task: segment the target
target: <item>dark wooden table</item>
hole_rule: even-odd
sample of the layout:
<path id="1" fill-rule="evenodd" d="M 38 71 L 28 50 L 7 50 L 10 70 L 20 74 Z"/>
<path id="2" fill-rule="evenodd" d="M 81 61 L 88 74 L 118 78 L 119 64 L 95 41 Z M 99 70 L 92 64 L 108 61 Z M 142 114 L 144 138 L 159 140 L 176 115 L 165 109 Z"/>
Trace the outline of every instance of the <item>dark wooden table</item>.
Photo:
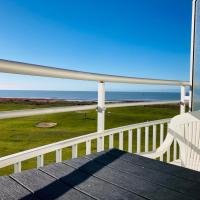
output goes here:
<path id="1" fill-rule="evenodd" d="M 160 200 L 164 199 L 168 200 L 175 199 L 179 200 L 190 199 L 200 199 L 200 173 L 198 172 L 171 165 L 132 154 L 115 149 L 95 154 L 80 158 L 74 159 L 51 165 L 38 169 L 30 170 L 8 176 L 0 177 L 0 199 L 33 199 L 42 200 L 63 199 L 72 200 L 81 199 L 85 200 L 92 199 L 105 199 L 109 200 L 122 199 L 135 199 L 139 200 L 146 199 L 152 199 Z"/>

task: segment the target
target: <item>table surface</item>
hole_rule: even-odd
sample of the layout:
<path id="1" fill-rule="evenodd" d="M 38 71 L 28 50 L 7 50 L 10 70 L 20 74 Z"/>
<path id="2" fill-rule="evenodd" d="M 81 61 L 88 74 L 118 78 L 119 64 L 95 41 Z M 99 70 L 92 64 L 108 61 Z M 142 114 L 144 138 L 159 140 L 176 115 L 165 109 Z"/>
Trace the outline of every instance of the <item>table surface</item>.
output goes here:
<path id="1" fill-rule="evenodd" d="M 104 199 L 108 200 L 123 199 L 135 199 L 139 200 L 146 199 L 155 199 L 160 200 L 164 199 L 168 200 L 175 199 L 179 200 L 190 199 L 200 199 L 200 173 L 195 171 L 142 157 L 140 156 L 115 149 L 102 152 L 50 165 L 37 169 L 29 170 L 19 173 L 13 174 L 9 176 L 4 176 L 0 177 L 0 199 L 31 199 L 44 200 L 61 199 L 74 200 L 79 199 L 83 200 L 94 199 Z"/>

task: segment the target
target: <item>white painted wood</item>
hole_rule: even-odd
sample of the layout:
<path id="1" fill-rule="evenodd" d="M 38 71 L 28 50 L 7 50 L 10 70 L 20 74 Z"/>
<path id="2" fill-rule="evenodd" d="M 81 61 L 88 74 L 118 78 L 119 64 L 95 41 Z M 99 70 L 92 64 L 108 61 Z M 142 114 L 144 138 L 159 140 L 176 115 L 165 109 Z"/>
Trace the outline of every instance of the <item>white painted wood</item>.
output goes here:
<path id="1" fill-rule="evenodd" d="M 86 143 L 86 155 L 92 154 L 91 153 L 91 140 L 87 140 Z"/>
<path id="2" fill-rule="evenodd" d="M 97 152 L 99 152 L 103 151 L 103 141 L 104 141 L 102 136 L 100 137 L 98 137 L 97 140 Z"/>
<path id="3" fill-rule="evenodd" d="M 18 162 L 14 164 L 14 173 L 17 173 L 21 172 L 21 162 Z"/>
<path id="4" fill-rule="evenodd" d="M 167 151 L 167 163 L 171 162 L 170 161 L 170 146 Z"/>
<path id="5" fill-rule="evenodd" d="M 68 79 L 85 80 L 93 81 L 112 82 L 124 83 L 141 84 L 148 84 L 169 85 L 189 85 L 188 81 L 166 80 L 153 79 L 141 78 L 129 77 L 100 74 L 91 73 L 76 71 L 72 70 L 62 69 L 50 67 L 39 65 L 24 63 L 13 61 L 11 61 L 0 59 L 0 72 L 19 74 L 26 75 L 49 77 Z"/>
<path id="6" fill-rule="evenodd" d="M 175 137 L 174 141 L 173 154 L 173 160 L 177 160 L 177 141 Z"/>
<path id="7" fill-rule="evenodd" d="M 74 106 L 56 107 L 49 108 L 31 109 L 21 110 L 5 111 L 1 111 L 0 114 L 0 119 L 16 118 L 21 117 L 32 116 L 36 115 L 51 114 L 57 113 L 70 112 L 74 111 L 89 110 L 95 109 L 98 106 L 94 105 L 84 105 L 80 106 Z"/>
<path id="8" fill-rule="evenodd" d="M 41 155 L 37 156 L 37 168 L 43 167 L 44 165 L 44 155 Z"/>
<path id="9" fill-rule="evenodd" d="M 167 123 L 171 120 L 169 119 L 161 119 L 163 120 L 158 120 L 147 122 L 130 125 L 111 129 L 107 130 L 105 130 L 103 134 L 98 133 L 98 132 L 80 136 L 62 141 L 46 145 L 28 150 L 10 155 L 6 156 L 0 158 L 0 168 L 15 164 L 15 163 L 20 162 L 42 155 L 55 151 L 58 149 L 62 149 L 64 148 L 71 147 L 71 146 L 86 142 L 88 140 L 94 140 L 101 136 L 103 136 L 103 137 L 118 133 L 121 131 L 125 131 L 124 132 L 129 130 L 138 129 L 137 134 L 140 137 L 137 137 L 137 152 L 139 152 L 141 141 L 139 131 L 141 134 L 141 128 L 147 126 L 159 125 L 159 124 L 163 123 Z"/>
<path id="10" fill-rule="evenodd" d="M 61 162 L 62 162 L 62 149 L 58 149 L 57 151 L 56 149 L 56 163 Z"/>
<path id="11" fill-rule="evenodd" d="M 104 151 L 105 141 L 104 142 L 104 137 L 102 137 L 101 147 L 101 151 Z"/>
<path id="12" fill-rule="evenodd" d="M 123 150 L 123 131 L 120 131 L 119 134 L 119 149 L 122 150 Z"/>
<path id="13" fill-rule="evenodd" d="M 133 141 L 132 134 L 133 136 L 132 130 L 129 130 L 128 133 L 128 152 L 131 153 L 132 153 L 132 150 L 133 146 L 132 148 Z"/>
<path id="14" fill-rule="evenodd" d="M 192 15 L 191 32 L 191 40 L 190 57 L 190 79 L 189 98 L 190 96 L 189 105 L 189 110 L 191 113 L 192 109 L 192 89 L 193 81 L 194 65 L 194 57 L 195 41 L 195 23 L 196 19 L 195 21 L 196 13 L 196 0 L 193 0 L 192 3 Z"/>
<path id="15" fill-rule="evenodd" d="M 129 107 L 138 106 L 153 105 L 159 105 L 172 104 L 176 104 L 180 103 L 180 99 L 179 101 L 163 101 L 147 102 L 140 102 L 124 103 L 118 103 L 106 104 L 106 108 L 110 108 L 121 107 L 127 107 L 131 106 Z"/>
<path id="16" fill-rule="evenodd" d="M 160 124 L 160 147 L 162 145 L 164 138 L 164 124 Z M 163 155 L 160 156 L 160 161 L 163 161 Z"/>
<path id="17" fill-rule="evenodd" d="M 155 152 L 144 155 L 150 158 L 155 158 L 159 157 L 165 153 L 169 148 L 175 139 L 176 139 L 179 145 L 180 151 L 180 156 L 181 166 L 195 170 L 200 171 L 200 162 L 199 158 L 200 154 L 200 111 L 197 111 L 193 112 L 181 114 L 173 118 L 170 123 L 167 136 L 165 140 L 161 146 Z M 177 159 L 172 163 L 176 163 Z"/>
<path id="18" fill-rule="evenodd" d="M 185 86 L 181 86 L 181 97 L 180 110 L 180 114 L 186 113 L 185 112 L 185 100 L 186 90 Z"/>
<path id="19" fill-rule="evenodd" d="M 79 145 L 75 144 L 73 145 L 72 146 L 72 158 L 77 158 L 78 156 L 78 146 Z"/>
<path id="20" fill-rule="evenodd" d="M 137 128 L 137 153 L 140 153 L 141 151 L 141 128 Z"/>
<path id="21" fill-rule="evenodd" d="M 111 134 L 109 136 L 109 149 L 112 149 L 114 144 L 114 136 L 115 135 Z"/>
<path id="22" fill-rule="evenodd" d="M 149 127 L 145 127 L 145 152 L 148 152 L 149 150 Z"/>
<path id="23" fill-rule="evenodd" d="M 153 151 L 157 150 L 156 149 L 156 142 L 157 136 L 156 132 L 157 126 L 155 125 L 153 125 L 153 146 L 152 144 L 153 148 Z"/>
<path id="24" fill-rule="evenodd" d="M 67 112 L 79 111 L 86 110 L 92 110 L 97 108 L 97 105 L 84 105 L 80 106 L 74 106 L 56 107 L 47 108 L 33 109 L 20 110 L 6 111 L 0 111 L 0 119 L 16 118 L 21 117 L 31 116 L 38 115 L 51 114 Z M 105 104 L 104 109 L 106 108 L 123 107 L 133 106 L 150 105 L 154 105 L 173 104 L 177 104 L 181 102 L 179 101 L 158 101 L 156 102 L 144 102 L 126 103 L 119 103 Z"/>
<path id="25" fill-rule="evenodd" d="M 98 114 L 97 125 L 97 132 L 101 134 L 103 134 L 105 129 L 105 83 L 103 82 L 99 82 L 98 85 L 98 106 L 97 110 Z M 104 137 L 101 137 L 97 138 L 97 152 L 103 151 L 104 149 Z"/>

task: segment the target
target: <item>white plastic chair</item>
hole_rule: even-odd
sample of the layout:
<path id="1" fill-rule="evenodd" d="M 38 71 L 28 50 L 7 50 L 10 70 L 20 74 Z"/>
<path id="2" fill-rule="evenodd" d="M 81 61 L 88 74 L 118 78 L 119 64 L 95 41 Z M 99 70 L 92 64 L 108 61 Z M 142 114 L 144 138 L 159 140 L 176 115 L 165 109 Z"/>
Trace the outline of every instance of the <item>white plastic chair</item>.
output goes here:
<path id="1" fill-rule="evenodd" d="M 180 159 L 178 160 L 173 161 L 172 164 L 179 165 L 183 167 L 184 167 L 198 171 L 200 171 L 200 111 L 194 111 L 196 112 L 187 113 L 179 115 L 173 118 L 169 124 L 168 133 L 162 145 L 154 152 L 144 155 L 144 156 L 155 159 L 163 155 L 169 148 L 175 139 L 176 139 L 179 145 L 180 149 Z"/>

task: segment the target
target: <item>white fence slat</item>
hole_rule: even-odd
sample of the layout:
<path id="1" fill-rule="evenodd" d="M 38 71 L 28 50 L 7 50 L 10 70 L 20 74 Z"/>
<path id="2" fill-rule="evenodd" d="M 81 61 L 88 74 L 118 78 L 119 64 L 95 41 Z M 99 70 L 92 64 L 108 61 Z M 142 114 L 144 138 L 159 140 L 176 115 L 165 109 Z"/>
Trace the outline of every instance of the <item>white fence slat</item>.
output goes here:
<path id="1" fill-rule="evenodd" d="M 133 142 L 132 133 L 133 135 L 132 130 L 129 130 L 128 133 L 128 152 L 131 153 L 132 153 L 132 146 Z"/>
<path id="2" fill-rule="evenodd" d="M 72 146 L 72 158 L 77 158 L 78 156 L 78 146 L 79 145 L 75 144 L 73 145 Z"/>
<path id="3" fill-rule="evenodd" d="M 87 155 L 91 154 L 91 140 L 87 140 L 89 141 L 86 141 L 86 155 Z"/>
<path id="4" fill-rule="evenodd" d="M 171 162 L 170 161 L 170 146 L 167 151 L 167 163 Z"/>
<path id="5" fill-rule="evenodd" d="M 113 147 L 113 143 L 114 135 L 112 134 L 110 135 L 109 136 L 109 149 L 112 149 Z"/>
<path id="6" fill-rule="evenodd" d="M 160 124 L 160 147 L 163 142 L 164 140 L 164 124 Z M 164 155 L 160 156 L 160 161 L 163 161 L 163 156 Z"/>
<path id="7" fill-rule="evenodd" d="M 62 162 L 62 149 L 58 149 L 57 151 L 56 149 L 56 163 L 61 162 Z"/>
<path id="8" fill-rule="evenodd" d="M 97 140 L 97 152 L 101 152 L 103 150 L 104 142 L 104 137 L 98 137 Z"/>
<path id="9" fill-rule="evenodd" d="M 149 148 L 149 127 L 145 127 L 145 152 L 148 152 Z"/>
<path id="10" fill-rule="evenodd" d="M 21 172 L 21 162 L 18 162 L 14 164 L 14 173 L 17 173 Z"/>
<path id="11" fill-rule="evenodd" d="M 101 150 L 102 151 L 104 151 L 104 137 L 102 137 Z"/>
<path id="12" fill-rule="evenodd" d="M 178 140 L 174 139 L 174 147 L 173 151 L 174 155 L 173 156 L 173 160 L 177 160 L 177 141 Z"/>
<path id="13" fill-rule="evenodd" d="M 123 131 L 119 132 L 119 149 L 122 150 L 123 150 Z"/>
<path id="14" fill-rule="evenodd" d="M 141 151 L 141 128 L 137 128 L 137 153 L 140 153 Z"/>
<path id="15" fill-rule="evenodd" d="M 37 156 L 37 168 L 43 167 L 44 165 L 44 155 L 41 155 Z"/>
<path id="16" fill-rule="evenodd" d="M 156 142 L 157 136 L 156 132 L 157 126 L 155 125 L 153 125 L 153 146 L 152 144 L 153 148 L 153 151 L 157 150 L 156 149 Z"/>

